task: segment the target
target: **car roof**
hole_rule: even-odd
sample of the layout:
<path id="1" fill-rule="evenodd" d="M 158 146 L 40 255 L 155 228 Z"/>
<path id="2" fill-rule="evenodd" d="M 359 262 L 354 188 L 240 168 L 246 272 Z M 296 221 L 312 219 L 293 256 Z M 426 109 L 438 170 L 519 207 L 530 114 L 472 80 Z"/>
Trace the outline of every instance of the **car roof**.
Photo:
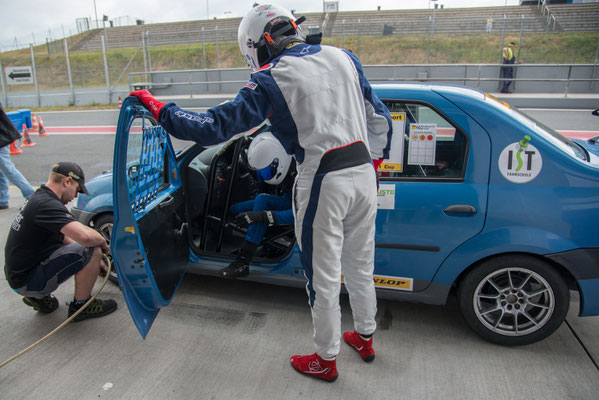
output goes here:
<path id="1" fill-rule="evenodd" d="M 475 88 L 449 84 L 406 82 L 391 82 L 389 83 L 373 83 L 372 86 L 379 95 L 386 96 L 401 97 L 405 95 L 410 97 L 419 96 L 426 96 L 430 95 L 434 92 L 446 97 L 453 97 L 455 96 L 481 100 L 484 99 L 485 93 Z"/>

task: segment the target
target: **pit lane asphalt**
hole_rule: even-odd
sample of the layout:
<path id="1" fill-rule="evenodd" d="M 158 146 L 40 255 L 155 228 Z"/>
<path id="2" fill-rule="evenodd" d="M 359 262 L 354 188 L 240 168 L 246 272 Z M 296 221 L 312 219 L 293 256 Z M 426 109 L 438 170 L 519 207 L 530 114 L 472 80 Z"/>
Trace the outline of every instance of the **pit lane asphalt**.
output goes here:
<path id="1" fill-rule="evenodd" d="M 312 352 L 312 325 L 305 292 L 299 289 L 197 276 L 186 276 L 170 306 L 160 312 L 146 340 L 142 340 L 132 322 L 119 288 L 108 283 L 100 297 L 117 299 L 120 308 L 111 315 L 70 325 L 39 346 L 0 370 L 0 399 L 294 399 L 304 398 L 317 399 L 598 399 L 599 371 L 594 361 L 599 359 L 599 317 L 577 318 L 579 299 L 573 292 L 567 321 L 548 339 L 532 345 L 513 348 L 498 346 L 484 341 L 471 331 L 462 320 L 453 296 L 444 307 L 379 300 L 377 319 L 379 327 L 375 336 L 376 361 L 364 364 L 354 350 L 342 343 L 338 358 L 339 380 L 331 384 L 300 375 L 290 367 L 289 358 L 292 354 Z M 11 159 L 29 180 L 36 185 L 45 182 L 51 163 L 65 159 L 79 162 L 88 177 L 112 166 L 113 135 L 57 135 L 33 139 L 38 145 Z M 55 293 L 62 305 L 50 315 L 38 314 L 22 303 L 20 297 L 11 290 L 2 275 L 0 286 L 0 361 L 5 360 L 43 336 L 66 319 L 67 309 L 63 303 L 72 299 L 73 282 L 64 284 Z M 0 241 L 4 245 L 9 227 L 23 200 L 17 188 L 10 186 L 10 209 L 0 211 Z M 347 295 L 341 297 L 343 330 L 353 330 Z M 570 129 L 585 129 L 572 120 Z"/>

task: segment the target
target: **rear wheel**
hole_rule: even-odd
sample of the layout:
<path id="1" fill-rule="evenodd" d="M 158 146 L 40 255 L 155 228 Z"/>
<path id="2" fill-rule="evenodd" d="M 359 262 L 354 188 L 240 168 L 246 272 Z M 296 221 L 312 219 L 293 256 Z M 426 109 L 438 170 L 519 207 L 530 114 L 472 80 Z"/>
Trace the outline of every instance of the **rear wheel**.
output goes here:
<path id="1" fill-rule="evenodd" d="M 458 299 L 461 312 L 469 326 L 482 337 L 492 342 L 504 345 L 524 345 L 533 343 L 548 337 L 561 325 L 567 314 L 569 306 L 569 290 L 562 276 L 549 264 L 533 257 L 517 255 L 506 255 L 487 260 L 468 273 L 458 287 Z"/>
<path id="2" fill-rule="evenodd" d="M 111 239 L 111 235 L 114 221 L 113 214 L 103 214 L 97 218 L 94 222 L 94 229 L 96 230 L 104 237 L 110 247 Z M 113 267 L 111 270 L 109 276 L 109 280 L 114 283 L 118 285 L 118 277 Z M 112 256 L 108 256 L 110 262 L 112 263 Z"/>

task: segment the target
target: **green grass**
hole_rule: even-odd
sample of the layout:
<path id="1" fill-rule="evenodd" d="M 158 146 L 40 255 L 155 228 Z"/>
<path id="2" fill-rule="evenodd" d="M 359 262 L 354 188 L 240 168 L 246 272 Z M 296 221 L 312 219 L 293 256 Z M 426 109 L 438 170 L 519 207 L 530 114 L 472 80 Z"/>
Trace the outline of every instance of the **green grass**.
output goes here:
<path id="1" fill-rule="evenodd" d="M 421 64 L 427 61 L 428 35 L 391 35 L 387 36 L 362 36 L 358 44 L 358 37 L 342 37 L 325 38 L 323 43 L 351 49 L 365 65 L 382 64 Z M 582 33 L 559 33 L 525 34 L 522 39 L 522 46 L 520 50 L 520 61 L 528 64 L 559 63 L 594 63 L 599 41 L 599 32 Z M 430 41 L 429 64 L 459 63 L 499 63 L 502 34 L 492 34 L 432 35 Z M 202 43 L 188 45 L 155 46 L 151 48 L 151 62 L 153 71 L 217 68 L 215 43 L 205 45 L 206 66 L 204 60 Z M 69 87 L 65 57 L 59 46 L 50 46 L 56 50 L 48 54 L 48 46 L 41 45 L 34 48 L 40 90 L 64 89 Z M 102 52 L 69 52 L 73 83 L 76 88 L 106 86 Z M 135 48 L 107 50 L 107 58 L 109 66 L 110 86 L 114 85 L 136 50 Z M 223 68 L 245 67 L 236 42 L 219 42 L 218 52 L 219 58 L 218 67 Z M 1 53 L 0 58 L 3 67 L 12 66 L 31 65 L 29 48 L 16 51 Z M 127 73 L 144 71 L 143 55 L 140 50 L 118 84 L 123 86 L 128 83 Z M 7 90 L 12 91 L 32 90 L 34 85 L 7 85 Z M 504 43 L 521 41 L 519 35 L 509 35 L 505 36 Z M 69 39 L 70 45 L 86 37 L 82 33 Z M 137 76 L 137 81 L 144 78 Z"/>

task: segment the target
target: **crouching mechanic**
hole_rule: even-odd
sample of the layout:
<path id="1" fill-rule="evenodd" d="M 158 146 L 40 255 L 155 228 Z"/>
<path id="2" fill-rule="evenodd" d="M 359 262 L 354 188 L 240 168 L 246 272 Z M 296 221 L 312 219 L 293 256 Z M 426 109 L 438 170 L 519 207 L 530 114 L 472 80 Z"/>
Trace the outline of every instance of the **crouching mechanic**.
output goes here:
<path id="1" fill-rule="evenodd" d="M 278 195 L 274 195 L 262 193 L 250 200 L 234 204 L 231 208 L 231 213 L 235 218 L 236 225 L 243 228 L 248 228 L 245 241 L 231 264 L 220 272 L 221 277 L 232 278 L 243 277 L 249 275 L 249 265 L 256 251 L 262 240 L 268 226 L 281 225 L 290 225 L 294 223 L 292 208 L 291 188 L 296 175 L 291 156 L 287 154 L 277 139 L 268 131 L 257 136 L 251 143 L 248 149 L 247 158 L 249 168 L 255 171 L 257 180 L 272 185 L 277 185 Z"/>
<path id="2" fill-rule="evenodd" d="M 64 205 L 77 197 L 78 192 L 88 194 L 85 184 L 84 173 L 77 164 L 70 162 L 61 162 L 53 165 L 47 183 L 43 185 L 30 197 L 12 223 L 5 246 L 5 272 L 8 283 L 16 292 L 24 296 L 22 302 L 42 313 L 50 313 L 58 308 L 59 302 L 51 293 L 70 277 L 74 275 L 75 283 L 74 299 L 69 306 L 68 313 L 69 317 L 79 310 L 89 299 L 98 275 L 107 273 L 107 268 L 102 259 L 103 254 L 109 254 L 109 247 L 101 234 L 77 221 Z M 117 303 L 113 300 L 101 300 L 97 298 L 73 320 L 77 321 L 106 315 L 117 309 Z"/>
<path id="3" fill-rule="evenodd" d="M 137 96 L 167 131 L 176 138 L 195 141 L 205 146 L 218 144 L 237 136 L 269 119 L 272 133 L 282 144 L 287 153 L 295 156 L 298 172 L 293 194 L 295 230 L 305 275 L 314 328 L 315 354 L 302 356 L 294 355 L 290 360 L 293 367 L 302 373 L 333 381 L 338 377 L 335 358 L 340 349 L 341 317 L 339 298 L 342 272 L 349 295 L 355 330 L 344 334 L 344 340 L 358 351 L 365 361 L 373 360 L 372 336 L 375 330 L 376 297 L 373 279 L 376 205 L 376 173 L 371 159 L 387 158 L 392 131 L 389 111 L 374 93 L 364 74 L 359 60 L 350 52 L 330 46 L 320 45 L 319 37 L 305 37 L 298 25 L 306 18 L 297 19 L 287 10 L 277 5 L 257 5 L 242 19 L 238 33 L 239 46 L 245 59 L 254 70 L 249 81 L 239 92 L 235 100 L 199 113 L 183 110 L 172 103 L 163 104 L 146 91 L 135 91 L 130 94 Z"/>

